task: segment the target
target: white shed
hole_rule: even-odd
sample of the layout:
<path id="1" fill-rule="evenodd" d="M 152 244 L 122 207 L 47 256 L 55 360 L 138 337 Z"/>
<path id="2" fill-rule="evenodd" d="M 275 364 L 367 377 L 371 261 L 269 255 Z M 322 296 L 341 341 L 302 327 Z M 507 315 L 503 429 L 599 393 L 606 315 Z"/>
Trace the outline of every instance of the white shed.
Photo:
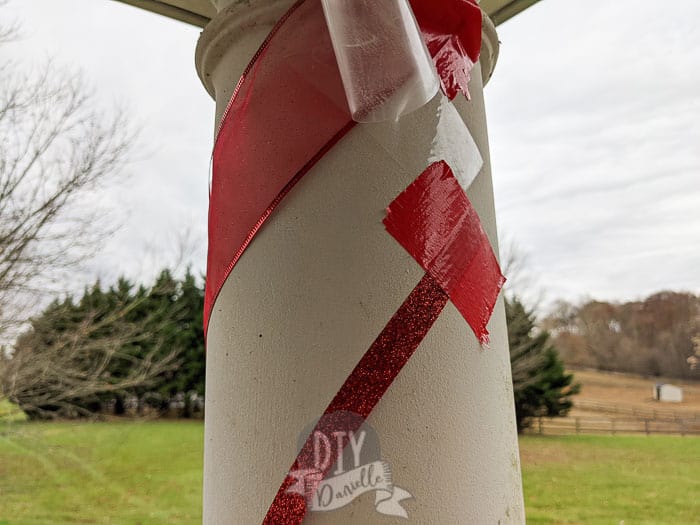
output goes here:
<path id="1" fill-rule="evenodd" d="M 681 388 L 670 384 L 665 384 L 657 383 L 654 388 L 653 395 L 655 400 L 663 402 L 675 402 L 679 403 L 683 401 L 683 392 Z"/>

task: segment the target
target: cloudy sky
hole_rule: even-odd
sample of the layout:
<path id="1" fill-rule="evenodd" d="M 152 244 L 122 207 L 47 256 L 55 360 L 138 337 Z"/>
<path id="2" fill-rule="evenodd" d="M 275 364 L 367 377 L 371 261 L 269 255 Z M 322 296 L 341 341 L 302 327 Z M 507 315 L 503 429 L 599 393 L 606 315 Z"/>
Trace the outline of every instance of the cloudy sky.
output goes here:
<path id="1" fill-rule="evenodd" d="M 670 8 L 652 0 L 619 0 L 612 2 L 581 0 L 545 0 L 499 28 L 501 54 L 495 75 L 486 90 L 498 219 L 502 238 L 513 239 L 528 257 L 530 271 L 548 302 L 558 298 L 628 300 L 664 289 L 700 291 L 700 30 L 700 1 L 676 0 Z M 86 266 L 87 275 L 108 280 L 121 273 L 147 279 L 153 269 L 172 260 L 175 251 L 168 249 L 183 231 L 189 231 L 196 244 L 192 257 L 196 269 L 204 270 L 208 171 L 213 132 L 213 105 L 196 77 L 192 58 L 199 30 L 108 0 L 13 0 L 1 13 L 21 22 L 23 37 L 3 50 L 1 55 L 36 64 L 51 56 L 57 63 L 82 68 L 103 105 L 125 104 L 143 128 L 138 161 L 131 164 L 125 183 L 111 193 L 109 200 L 124 224 L 95 261 Z"/>

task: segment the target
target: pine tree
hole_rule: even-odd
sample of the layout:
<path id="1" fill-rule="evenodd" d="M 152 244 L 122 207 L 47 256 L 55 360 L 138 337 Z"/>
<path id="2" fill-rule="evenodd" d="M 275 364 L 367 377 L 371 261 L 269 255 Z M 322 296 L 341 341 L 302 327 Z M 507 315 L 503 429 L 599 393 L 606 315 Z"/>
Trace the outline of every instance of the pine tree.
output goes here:
<path id="1" fill-rule="evenodd" d="M 188 269 L 182 280 L 176 280 L 168 270 L 164 270 L 158 278 L 145 303 L 145 307 L 149 309 L 154 326 L 147 331 L 151 336 L 150 345 L 158 344 L 163 352 L 176 351 L 178 356 L 178 367 L 167 372 L 150 389 L 157 392 L 164 400 L 182 392 L 184 396 L 188 414 L 190 394 L 204 395 L 205 352 L 204 347 L 203 320 L 204 287 L 198 284 L 197 279 Z"/>
<path id="2" fill-rule="evenodd" d="M 533 417 L 544 416 L 565 416 L 573 405 L 571 398 L 580 391 L 580 384 L 573 384 L 574 376 L 566 373 L 557 351 L 549 342 L 550 334 L 546 331 L 537 331 L 535 325 L 535 314 L 530 311 L 514 296 L 506 300 L 506 311 L 515 402 L 517 427 L 519 433 L 529 426 Z"/>
<path id="3" fill-rule="evenodd" d="M 0 393 L 18 405 L 32 418 L 90 416 L 100 412 L 106 403 L 115 402 L 115 413 L 123 412 L 125 398 L 136 395 L 140 406 L 147 394 L 156 399 L 156 408 L 167 409 L 169 397 L 175 393 L 203 392 L 203 372 L 204 354 L 201 327 L 203 291 L 189 271 L 183 281 L 176 280 L 168 270 L 163 270 L 152 287 L 136 286 L 124 278 L 108 289 L 104 289 L 99 281 L 85 291 L 78 301 L 70 297 L 53 303 L 32 321 L 27 330 L 18 338 L 10 355 L 0 363 Z"/>
<path id="4" fill-rule="evenodd" d="M 175 307 L 177 327 L 174 345 L 181 350 L 182 363 L 177 373 L 174 384 L 176 392 L 196 392 L 199 396 L 204 396 L 205 366 L 205 351 L 203 326 L 204 288 L 198 285 L 195 276 L 188 270 L 180 284 L 180 292 Z"/>

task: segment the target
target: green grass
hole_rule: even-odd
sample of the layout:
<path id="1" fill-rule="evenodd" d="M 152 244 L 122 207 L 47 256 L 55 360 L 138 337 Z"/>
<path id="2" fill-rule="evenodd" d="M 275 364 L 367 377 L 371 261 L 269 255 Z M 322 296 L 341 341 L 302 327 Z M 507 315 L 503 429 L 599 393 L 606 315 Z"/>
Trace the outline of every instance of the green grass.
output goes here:
<path id="1" fill-rule="evenodd" d="M 89 524 L 201 524 L 202 449 L 203 429 L 201 422 L 150 422 L 146 423 L 72 424 L 68 423 L 14 424 L 3 434 L 0 425 L 0 522 L 8 525 Z"/>
<path id="2" fill-rule="evenodd" d="M 4 423 L 12 423 L 24 421 L 26 420 L 26 416 L 18 406 L 11 403 L 7 399 L 0 398 L 0 426 Z M 5 525 L 1 522 L 0 520 L 0 525 Z"/>
<path id="3" fill-rule="evenodd" d="M 201 423 L 193 422 L 4 424 L 0 421 L 0 525 L 99 524 L 197 524 L 201 522 L 201 478 L 203 431 Z M 526 437 L 521 440 L 525 496 L 529 524 L 633 525 L 700 524 L 700 439 L 675 437 L 596 437 Z"/>
<path id="4" fill-rule="evenodd" d="M 677 524 L 681 525 L 700 524 L 700 439 L 669 436 L 637 437 L 590 436 L 572 437 L 559 438 L 543 437 L 523 437 L 520 442 L 528 524 L 643 525 Z"/>

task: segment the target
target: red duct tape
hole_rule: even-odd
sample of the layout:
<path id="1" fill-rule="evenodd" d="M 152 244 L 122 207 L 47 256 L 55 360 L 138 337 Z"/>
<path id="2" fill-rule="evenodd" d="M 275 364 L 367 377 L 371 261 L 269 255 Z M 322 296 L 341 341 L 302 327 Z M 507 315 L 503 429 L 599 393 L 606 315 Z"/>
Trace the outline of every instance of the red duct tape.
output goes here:
<path id="1" fill-rule="evenodd" d="M 390 204 L 384 223 L 386 228 L 423 268 L 434 277 L 466 320 L 482 343 L 488 342 L 487 323 L 491 317 L 496 300 L 505 280 L 477 214 L 447 163 L 441 161 L 431 165 L 403 192 Z"/>
<path id="2" fill-rule="evenodd" d="M 428 49 L 435 62 L 441 80 L 444 93 L 452 101 L 460 91 L 469 99 L 468 86 L 471 70 L 479 58 L 481 42 L 482 14 L 477 2 L 473 0 L 411 0 L 411 4 Z"/>
<path id="3" fill-rule="evenodd" d="M 320 0 L 299 0 L 281 19 L 258 51 L 242 76 L 221 122 L 213 153 L 213 171 L 209 213 L 209 247 L 204 312 L 205 334 L 214 303 L 226 279 L 254 237 L 284 197 L 321 157 L 354 126 L 346 101 Z M 467 71 L 470 62 L 475 62 L 479 48 L 474 43 L 481 38 L 481 18 L 475 16 L 478 6 L 471 0 L 410 0 L 419 24 L 436 63 L 446 93 L 454 97 L 459 89 L 466 93 Z"/>

